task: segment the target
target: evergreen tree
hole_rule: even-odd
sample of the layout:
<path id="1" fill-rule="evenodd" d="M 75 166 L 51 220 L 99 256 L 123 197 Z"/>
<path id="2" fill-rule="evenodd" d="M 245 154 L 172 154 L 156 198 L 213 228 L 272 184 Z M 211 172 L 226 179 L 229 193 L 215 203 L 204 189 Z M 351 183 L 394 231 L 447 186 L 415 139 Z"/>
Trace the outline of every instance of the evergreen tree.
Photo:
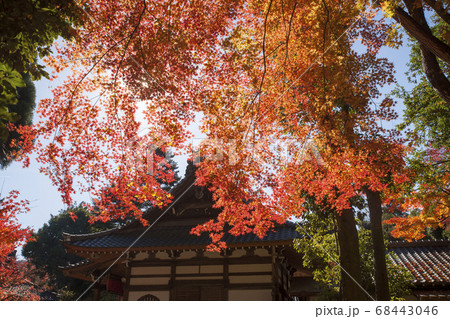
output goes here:
<path id="1" fill-rule="evenodd" d="M 36 91 L 34 83 L 33 83 L 29 74 L 22 74 L 22 76 L 25 86 L 17 88 L 17 103 L 12 105 L 7 105 L 7 107 L 11 113 L 16 114 L 20 117 L 15 122 L 16 125 L 27 126 L 32 126 L 33 113 L 35 106 Z M 19 140 L 21 137 L 20 133 L 14 130 L 9 132 L 6 128 L 6 123 L 2 123 L 1 129 L 3 134 L 4 141 L 0 147 L 0 166 L 5 169 L 11 162 L 14 158 L 10 158 L 11 153 L 18 151 L 18 146 L 11 147 L 11 140 Z"/>
<path id="2" fill-rule="evenodd" d="M 78 262 L 82 260 L 80 257 L 66 253 L 64 247 L 61 242 L 63 233 L 80 234 L 90 233 L 111 228 L 114 226 L 112 222 L 106 223 L 97 222 L 93 224 L 89 223 L 90 215 L 84 207 L 80 205 L 72 207 L 55 216 L 51 216 L 50 220 L 33 235 L 33 240 L 26 243 L 22 250 L 22 255 L 38 269 L 42 270 L 49 275 L 49 282 L 54 289 L 69 295 L 76 297 L 84 291 L 87 287 L 87 283 L 80 280 L 64 276 L 61 269 L 58 267 Z M 76 217 L 74 220 L 69 212 L 72 212 Z"/>

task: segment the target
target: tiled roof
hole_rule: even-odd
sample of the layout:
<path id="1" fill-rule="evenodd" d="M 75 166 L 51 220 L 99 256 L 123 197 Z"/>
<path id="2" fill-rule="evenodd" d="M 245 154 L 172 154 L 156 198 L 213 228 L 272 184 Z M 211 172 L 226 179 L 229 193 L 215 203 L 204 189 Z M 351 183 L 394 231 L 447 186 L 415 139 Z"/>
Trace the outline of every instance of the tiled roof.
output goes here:
<path id="1" fill-rule="evenodd" d="M 390 251 L 394 252 L 394 256 L 393 260 L 395 264 L 403 266 L 410 271 L 414 278 L 414 283 L 421 285 L 433 285 L 450 284 L 450 241 L 417 241 L 412 243 L 404 242 L 394 242 L 389 244 L 388 247 Z"/>
<path id="2" fill-rule="evenodd" d="M 192 225 L 172 226 L 161 226 L 155 225 L 141 238 L 132 247 L 160 248 L 163 247 L 173 247 L 206 246 L 212 242 L 207 234 L 202 234 L 201 236 L 191 235 L 190 232 L 193 227 Z M 139 228 L 131 232 L 122 233 L 120 232 L 105 232 L 102 236 L 98 236 L 91 238 L 81 237 L 79 238 L 70 236 L 70 241 L 65 240 L 68 245 L 72 246 L 90 248 L 127 248 L 144 232 L 145 228 Z M 226 233 L 223 239 L 228 245 L 238 244 L 259 243 L 266 243 L 292 240 L 299 236 L 295 228 L 295 224 L 289 222 L 275 228 L 275 231 L 271 231 L 264 238 L 258 238 L 254 233 L 238 236 L 233 236 Z"/>

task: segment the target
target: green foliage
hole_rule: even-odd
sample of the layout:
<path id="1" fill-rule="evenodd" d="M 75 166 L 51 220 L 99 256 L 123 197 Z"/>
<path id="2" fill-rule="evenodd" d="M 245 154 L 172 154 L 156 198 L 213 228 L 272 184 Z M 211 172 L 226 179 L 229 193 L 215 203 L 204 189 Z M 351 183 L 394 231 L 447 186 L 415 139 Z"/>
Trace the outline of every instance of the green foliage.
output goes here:
<path id="1" fill-rule="evenodd" d="M 82 19 L 82 11 L 73 0 L 0 0 L 0 20 L 2 24 L 0 31 L 0 140 L 2 147 L 0 158 L 0 164 L 3 169 L 9 162 L 7 158 L 8 152 L 9 133 L 7 123 L 14 123 L 24 116 L 26 121 L 31 118 L 27 111 L 19 112 L 23 105 L 18 106 L 15 111 L 11 109 L 10 105 L 15 105 L 20 99 L 20 88 L 27 87 L 30 91 L 34 91 L 30 79 L 23 79 L 22 75 L 26 74 L 34 80 L 39 80 L 42 76 L 47 77 L 49 76 L 44 67 L 36 62 L 39 58 L 43 58 L 49 55 L 54 41 L 60 36 L 66 39 L 72 38 L 75 34 L 73 25 L 81 25 Z M 32 101 L 27 101 L 34 104 L 34 96 Z M 26 101 L 23 97 L 22 104 Z"/>
<path id="2" fill-rule="evenodd" d="M 407 75 L 410 82 L 416 85 L 411 91 L 407 91 L 404 87 L 399 87 L 392 92 L 395 96 L 402 99 L 406 107 L 403 118 L 404 122 L 398 126 L 401 130 L 405 130 L 410 138 L 421 144 L 430 144 L 434 147 L 450 147 L 450 107 L 436 92 L 428 81 L 423 70 L 420 51 L 419 44 L 414 38 L 410 39 L 412 43 Z M 439 19 L 435 19 L 435 24 L 432 28 L 435 35 L 444 42 L 448 43 L 448 34 L 450 34 L 450 26 Z M 443 72 L 448 78 L 450 75 L 449 71 L 442 61 L 439 61 Z"/>
<path id="3" fill-rule="evenodd" d="M 410 125 L 414 126 L 408 134 L 411 137 L 422 143 L 429 140 L 438 145 L 444 145 L 449 146 L 450 136 L 450 108 L 437 94 L 426 79 L 422 78 L 420 82 L 409 92 L 402 88 L 397 88 L 395 91 L 396 96 L 402 99 L 406 107 L 404 114 L 404 122 L 398 127 L 403 130 Z"/>
<path id="4" fill-rule="evenodd" d="M 0 63 L 0 105 L 7 104 L 14 104 L 17 102 L 16 95 L 16 88 L 25 86 L 25 84 L 20 73 L 9 66 L 10 65 Z"/>
<path id="5" fill-rule="evenodd" d="M 60 213 L 59 215 L 54 216 L 52 215 L 49 221 L 33 235 L 34 241 L 29 241 L 23 248 L 22 255 L 38 268 L 49 274 L 50 278 L 50 284 L 56 289 L 61 290 L 61 294 L 67 298 L 71 298 L 75 295 L 77 296 L 87 288 L 87 284 L 79 280 L 64 276 L 59 266 L 63 266 L 69 263 L 81 262 L 82 258 L 70 254 L 66 254 L 65 249 L 61 242 L 63 233 L 79 234 L 96 232 L 114 227 L 114 223 L 103 223 L 99 222 L 92 224 L 89 223 L 90 215 L 82 205 L 78 205 Z M 69 211 L 74 213 L 76 217 L 75 221 L 71 218 Z"/>
<path id="6" fill-rule="evenodd" d="M 4 143 L 8 138 L 8 134 L 7 123 L 15 122 L 21 117 L 16 113 L 12 112 L 8 109 L 7 104 L 14 104 L 18 102 L 17 95 L 17 89 L 25 86 L 25 82 L 23 81 L 20 73 L 13 69 L 9 66 L 5 64 L 0 63 L 0 142 Z"/>
<path id="7" fill-rule="evenodd" d="M 322 292 L 319 296 L 320 299 L 327 300 L 337 300 L 340 298 L 339 293 L 340 274 L 339 261 L 339 250 L 337 238 L 337 230 L 335 212 L 319 206 L 309 203 L 307 206 L 307 211 L 303 214 L 302 219 L 297 229 L 302 236 L 301 238 L 294 241 L 294 246 L 296 250 L 302 253 L 304 266 L 313 269 L 313 274 L 314 278 L 322 287 Z M 368 225 L 363 218 L 365 214 L 359 214 L 361 218 L 357 221 L 360 226 L 358 232 L 361 261 L 362 279 L 361 286 L 365 288 L 371 295 L 375 296 L 374 269 L 374 263 L 373 250 L 370 230 L 363 227 Z M 411 287 L 412 275 L 406 270 L 395 265 L 388 255 L 387 263 L 389 283 L 389 287 L 391 295 L 391 300 L 401 300 L 408 294 Z"/>
<path id="8" fill-rule="evenodd" d="M 335 300 L 339 298 L 339 292 L 340 270 L 337 264 L 339 262 L 337 236 L 337 228 L 335 219 L 332 214 L 335 212 L 324 209 L 320 209 L 314 204 L 308 203 L 308 210 L 303 213 L 302 218 L 297 230 L 303 237 L 294 241 L 294 246 L 296 250 L 302 253 L 303 259 L 303 266 L 314 269 L 313 274 L 314 280 L 319 283 L 323 292 L 320 296 L 321 299 L 328 300 Z"/>
<path id="9" fill-rule="evenodd" d="M 12 114 L 17 114 L 19 118 L 15 120 L 15 124 L 25 126 L 31 126 L 32 124 L 33 113 L 35 106 L 35 102 L 36 90 L 29 74 L 23 74 L 23 79 L 25 86 L 17 88 L 17 103 L 11 105 L 7 105 L 7 107 Z M 0 149 L 0 165 L 3 169 L 10 164 L 12 159 L 10 157 L 13 151 L 18 151 L 17 146 L 11 148 L 11 140 L 21 140 L 21 135 L 15 130 L 9 132 L 6 128 L 6 123 L 2 122 L 0 124 L 0 132 L 3 136 L 4 143 Z M 2 134 L 6 131 L 5 135 Z"/>
<path id="10" fill-rule="evenodd" d="M 173 172 L 174 176 L 174 180 L 173 181 L 169 183 L 165 183 L 161 180 L 158 180 L 161 185 L 161 188 L 167 191 L 170 191 L 180 180 L 181 179 L 178 173 L 178 165 L 176 161 L 174 160 L 174 156 L 169 150 L 165 152 L 159 148 L 155 150 L 155 155 L 162 158 L 164 157 L 166 161 L 164 161 L 166 165 L 164 165 L 163 170 L 166 173 Z"/>
<path id="11" fill-rule="evenodd" d="M 33 112 L 35 105 L 36 90 L 35 86 L 29 74 L 23 74 L 22 76 L 25 86 L 17 88 L 17 96 L 18 102 L 12 105 L 8 105 L 8 107 L 11 111 L 20 115 L 20 119 L 15 123 L 17 124 L 30 126 L 31 124 L 32 126 Z"/>
<path id="12" fill-rule="evenodd" d="M 74 35 L 74 31 L 72 25 L 80 24 L 82 16 L 82 12 L 73 0 L 2 0 L 0 7 L 0 19 L 2 22 L 2 27 L 0 30 L 0 64 L 7 65 L 12 69 L 19 72 L 32 74 L 33 80 L 37 80 L 43 76 L 47 77 L 48 75 L 43 66 L 35 62 L 38 58 L 42 58 L 50 54 L 53 42 L 60 36 L 66 39 L 70 39 Z"/>
<path id="13" fill-rule="evenodd" d="M 404 268 L 396 265 L 393 261 L 394 256 L 392 252 L 389 252 L 386 259 L 389 282 L 389 291 L 391 296 L 391 300 L 404 300 L 404 297 L 410 293 L 413 278 L 411 273 Z M 371 231 L 368 229 L 360 228 L 359 233 L 359 241 L 361 256 L 362 278 L 362 285 L 371 295 L 375 295 L 375 286 L 373 278 L 374 266 L 373 249 L 371 237 Z"/>

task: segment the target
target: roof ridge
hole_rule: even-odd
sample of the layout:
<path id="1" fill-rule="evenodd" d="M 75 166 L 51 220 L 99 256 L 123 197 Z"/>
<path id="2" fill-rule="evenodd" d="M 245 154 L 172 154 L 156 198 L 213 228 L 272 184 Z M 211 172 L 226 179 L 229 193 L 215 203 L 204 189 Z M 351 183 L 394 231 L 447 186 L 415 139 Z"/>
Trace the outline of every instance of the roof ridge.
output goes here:
<path id="1" fill-rule="evenodd" d="M 114 228 L 101 231 L 92 233 L 78 234 L 71 234 L 63 232 L 62 234 L 64 243 L 65 242 L 69 242 L 73 240 L 80 240 L 94 238 L 108 234 L 121 229 L 123 228 L 123 226 L 119 226 Z"/>
<path id="2" fill-rule="evenodd" d="M 389 242 L 387 245 L 387 248 L 408 247 L 413 247 L 434 246 L 446 246 L 450 247 L 450 240 L 442 239 L 438 240 L 434 240 L 424 239 L 426 240 L 421 240 L 409 241 L 401 240 Z"/>
<path id="3" fill-rule="evenodd" d="M 126 225 L 120 226 L 114 228 L 93 233 L 81 234 L 75 234 L 63 233 L 63 242 L 67 243 L 77 241 L 88 239 L 92 239 L 115 233 L 122 230 L 122 231 L 126 232 L 127 230 L 131 231 L 133 229 L 128 229 L 128 226 L 132 223 L 127 223 Z M 179 225 L 172 225 L 168 226 L 164 225 L 155 225 L 157 229 L 166 228 L 173 228 L 177 227 L 180 228 L 195 227 L 195 225 L 188 224 L 181 224 Z M 283 224 L 275 224 L 273 229 L 270 229 L 269 232 L 276 231 L 276 227 L 282 226 L 286 226 L 291 228 L 295 228 L 295 222 L 287 221 Z"/>

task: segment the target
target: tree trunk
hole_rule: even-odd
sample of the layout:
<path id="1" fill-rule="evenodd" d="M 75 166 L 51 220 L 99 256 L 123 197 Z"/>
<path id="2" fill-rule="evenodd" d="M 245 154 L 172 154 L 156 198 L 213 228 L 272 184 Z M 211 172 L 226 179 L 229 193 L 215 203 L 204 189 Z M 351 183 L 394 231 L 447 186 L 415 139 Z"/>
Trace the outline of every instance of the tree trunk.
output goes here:
<path id="1" fill-rule="evenodd" d="M 386 252 L 383 235 L 382 226 L 382 205 L 380 193 L 369 189 L 368 187 L 364 187 L 363 189 L 367 197 L 369 210 L 372 239 L 374 254 L 375 276 L 376 296 L 378 301 L 383 301 L 390 300 L 389 287 L 386 262 Z"/>
<path id="2" fill-rule="evenodd" d="M 423 27 L 423 26 L 400 7 L 397 7 L 394 14 L 393 18 L 413 37 L 422 44 L 426 46 L 430 51 L 445 62 L 450 64 L 450 47 L 445 43 L 434 36 L 429 29 Z M 408 1 L 403 1 L 406 3 Z"/>
<path id="3" fill-rule="evenodd" d="M 419 41 L 419 45 L 421 52 L 421 56 L 423 69 L 428 80 L 440 97 L 450 106 L 450 82 L 445 75 L 438 62 L 436 56 L 440 56 L 435 53 L 430 45 Z M 432 32 L 427 23 L 423 9 L 421 6 L 415 6 L 414 2 L 410 0 L 403 0 L 412 18 L 424 29 L 427 33 L 432 34 Z M 449 57 L 450 55 L 450 47 L 447 46 L 446 50 Z M 449 61 L 444 60 L 449 64 Z"/>
<path id="4" fill-rule="evenodd" d="M 352 209 L 348 209 L 337 215 L 338 237 L 340 265 L 341 265 L 341 293 L 344 300 L 352 301 L 355 300 L 367 300 L 367 295 L 359 285 L 361 284 L 361 271 L 359 245 L 358 235 L 354 215 Z"/>
<path id="5" fill-rule="evenodd" d="M 423 44 L 418 44 L 421 52 L 422 66 L 425 74 L 429 82 L 438 95 L 450 106 L 450 82 L 444 74 L 440 67 L 438 62 L 434 54 L 429 51 Z"/>
<path id="6" fill-rule="evenodd" d="M 445 5 L 442 0 L 424 0 L 424 2 L 428 4 L 447 24 L 450 24 L 450 14 L 448 11 L 449 4 Z M 444 1 L 448 1 L 449 0 L 444 0 Z"/>

